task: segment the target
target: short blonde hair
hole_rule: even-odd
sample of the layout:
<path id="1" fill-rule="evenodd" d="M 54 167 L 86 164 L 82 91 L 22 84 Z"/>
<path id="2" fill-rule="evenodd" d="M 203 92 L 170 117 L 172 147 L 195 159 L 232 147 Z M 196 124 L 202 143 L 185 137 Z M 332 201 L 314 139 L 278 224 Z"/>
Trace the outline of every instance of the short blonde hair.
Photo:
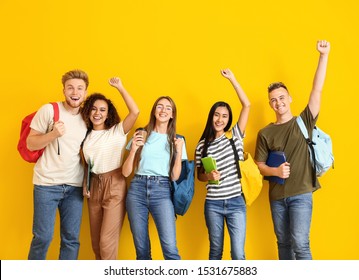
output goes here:
<path id="1" fill-rule="evenodd" d="M 66 81 L 72 79 L 80 79 L 84 81 L 86 85 L 86 90 L 89 84 L 89 79 L 87 73 L 81 70 L 75 69 L 76 70 L 72 70 L 66 73 L 62 76 L 62 83 L 64 87 L 66 82 Z"/>

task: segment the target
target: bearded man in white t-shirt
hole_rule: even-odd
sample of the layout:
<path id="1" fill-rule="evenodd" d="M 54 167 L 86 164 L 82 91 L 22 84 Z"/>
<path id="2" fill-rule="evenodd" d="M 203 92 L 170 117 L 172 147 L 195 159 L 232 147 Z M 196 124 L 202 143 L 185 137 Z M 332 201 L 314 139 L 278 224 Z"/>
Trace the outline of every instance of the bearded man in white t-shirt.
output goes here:
<path id="1" fill-rule="evenodd" d="M 62 78 L 64 101 L 58 102 L 59 108 L 59 121 L 53 122 L 54 110 L 52 104 L 45 104 L 38 110 L 31 123 L 31 130 L 27 140 L 27 146 L 29 150 L 37 150 L 47 147 L 35 165 L 33 178 L 34 194 L 33 236 L 28 259 L 33 260 L 44 260 L 53 237 L 54 227 L 57 209 L 59 210 L 60 222 L 60 231 L 61 241 L 59 259 L 64 260 L 74 260 L 78 258 L 79 244 L 79 235 L 82 216 L 83 197 L 82 192 L 83 168 L 80 161 L 80 146 L 86 134 L 86 126 L 80 113 L 80 107 L 86 96 L 89 83 L 88 75 L 80 70 L 73 70 L 64 74 Z"/>

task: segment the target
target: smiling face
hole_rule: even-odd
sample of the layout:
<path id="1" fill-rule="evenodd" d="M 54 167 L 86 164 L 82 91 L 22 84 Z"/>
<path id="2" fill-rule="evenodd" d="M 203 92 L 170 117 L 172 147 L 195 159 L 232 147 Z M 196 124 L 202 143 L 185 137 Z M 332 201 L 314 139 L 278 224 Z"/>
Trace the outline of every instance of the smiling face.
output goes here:
<path id="1" fill-rule="evenodd" d="M 99 99 L 94 102 L 94 103 L 90 113 L 90 121 L 92 122 L 94 131 L 95 130 L 102 130 L 106 128 L 105 126 L 105 122 L 108 116 L 108 105 L 106 101 Z"/>
<path id="2" fill-rule="evenodd" d="M 290 104 L 292 100 L 291 97 L 286 89 L 282 87 L 273 90 L 268 94 L 269 98 L 269 103 L 271 107 L 275 112 L 278 115 L 284 115 L 290 112 Z"/>
<path id="3" fill-rule="evenodd" d="M 156 122 L 164 123 L 168 123 L 169 121 L 173 116 L 173 109 L 171 104 L 169 100 L 164 98 L 162 99 L 160 99 L 157 103 L 154 114 L 156 119 Z"/>
<path id="4" fill-rule="evenodd" d="M 85 81 L 81 79 L 70 79 L 65 82 L 63 92 L 65 96 L 66 104 L 73 109 L 78 108 L 79 108 L 85 98 L 87 93 Z"/>
<path id="5" fill-rule="evenodd" d="M 223 106 L 220 106 L 216 108 L 216 109 L 213 116 L 213 120 L 212 125 L 213 123 L 213 129 L 215 132 L 215 138 L 219 137 L 220 136 L 224 133 L 224 129 L 225 129 L 229 121 L 229 116 L 230 116 L 229 112 L 227 108 Z"/>

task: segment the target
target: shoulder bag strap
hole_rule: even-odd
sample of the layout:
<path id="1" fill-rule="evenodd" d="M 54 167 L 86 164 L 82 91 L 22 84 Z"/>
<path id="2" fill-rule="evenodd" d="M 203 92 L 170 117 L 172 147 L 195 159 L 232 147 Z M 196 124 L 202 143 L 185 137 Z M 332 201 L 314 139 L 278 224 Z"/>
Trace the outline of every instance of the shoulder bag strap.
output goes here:
<path id="1" fill-rule="evenodd" d="M 311 152 L 312 160 L 313 164 L 312 177 L 312 182 L 314 188 L 316 185 L 316 161 L 314 149 L 313 145 L 315 145 L 308 135 L 308 132 L 302 119 L 299 115 L 296 119 L 297 123 L 298 124 L 301 131 Z"/>
<path id="2" fill-rule="evenodd" d="M 237 150 L 235 146 L 235 144 L 233 138 L 230 138 L 229 140 L 233 150 L 235 159 L 236 169 L 237 167 L 237 173 L 240 180 L 241 178 L 241 174 L 239 162 L 239 158 Z"/>
<path id="3" fill-rule="evenodd" d="M 57 102 L 53 102 L 49 103 L 52 104 L 54 112 L 54 117 L 53 119 L 54 123 L 58 121 L 59 119 L 59 107 Z M 60 151 L 59 138 L 55 139 L 57 140 L 58 148 L 58 155 L 60 155 Z"/>

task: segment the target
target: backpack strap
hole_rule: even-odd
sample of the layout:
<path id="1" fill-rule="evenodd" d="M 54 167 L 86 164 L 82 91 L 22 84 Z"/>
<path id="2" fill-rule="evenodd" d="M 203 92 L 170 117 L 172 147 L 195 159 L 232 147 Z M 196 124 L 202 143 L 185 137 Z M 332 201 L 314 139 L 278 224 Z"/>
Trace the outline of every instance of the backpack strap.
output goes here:
<path id="1" fill-rule="evenodd" d="M 57 102 L 51 102 L 52 105 L 54 110 L 54 122 L 57 122 L 59 119 L 59 107 Z"/>
<path id="2" fill-rule="evenodd" d="M 87 138 L 89 134 L 92 130 L 93 129 L 87 129 L 86 134 L 80 145 L 80 154 L 81 160 L 83 164 L 83 165 L 87 167 L 87 165 L 84 155 L 83 151 L 83 147 L 84 143 Z"/>
<path id="3" fill-rule="evenodd" d="M 304 122 L 300 116 L 299 115 L 296 119 L 297 123 L 299 126 L 302 133 L 306 140 L 307 142 L 309 138 L 307 128 L 305 126 Z"/>
<path id="4" fill-rule="evenodd" d="M 317 145 L 309 138 L 308 133 L 308 132 L 302 119 L 299 115 L 296 119 L 298 125 L 307 143 L 310 150 L 310 153 L 312 157 L 312 170 L 312 182 L 314 188 L 316 185 L 316 161 L 314 147 L 313 145 Z"/>
<path id="5" fill-rule="evenodd" d="M 54 123 L 58 121 L 59 119 L 59 107 L 57 102 L 53 102 L 49 103 L 53 106 L 54 113 L 54 117 L 53 119 Z M 58 151 L 58 155 L 60 155 L 60 149 L 59 140 L 57 137 Z"/>
<path id="6" fill-rule="evenodd" d="M 182 138 L 183 139 L 185 144 L 186 144 L 186 140 L 184 136 L 179 134 L 176 134 L 176 138 Z"/>
<path id="7" fill-rule="evenodd" d="M 227 131 L 225 134 L 226 136 L 229 140 L 232 147 L 235 159 L 235 161 L 237 172 L 238 178 L 240 179 L 242 178 L 241 173 L 239 162 L 240 158 L 239 160 L 238 152 L 235 146 L 234 140 L 233 140 L 231 131 Z"/>
<path id="8" fill-rule="evenodd" d="M 179 134 L 176 134 L 176 138 L 181 138 L 185 141 L 183 142 L 186 143 L 186 140 L 184 136 Z"/>
<path id="9" fill-rule="evenodd" d="M 185 141 L 186 141 L 184 136 L 179 134 L 176 134 L 176 138 L 183 138 L 184 140 Z"/>

